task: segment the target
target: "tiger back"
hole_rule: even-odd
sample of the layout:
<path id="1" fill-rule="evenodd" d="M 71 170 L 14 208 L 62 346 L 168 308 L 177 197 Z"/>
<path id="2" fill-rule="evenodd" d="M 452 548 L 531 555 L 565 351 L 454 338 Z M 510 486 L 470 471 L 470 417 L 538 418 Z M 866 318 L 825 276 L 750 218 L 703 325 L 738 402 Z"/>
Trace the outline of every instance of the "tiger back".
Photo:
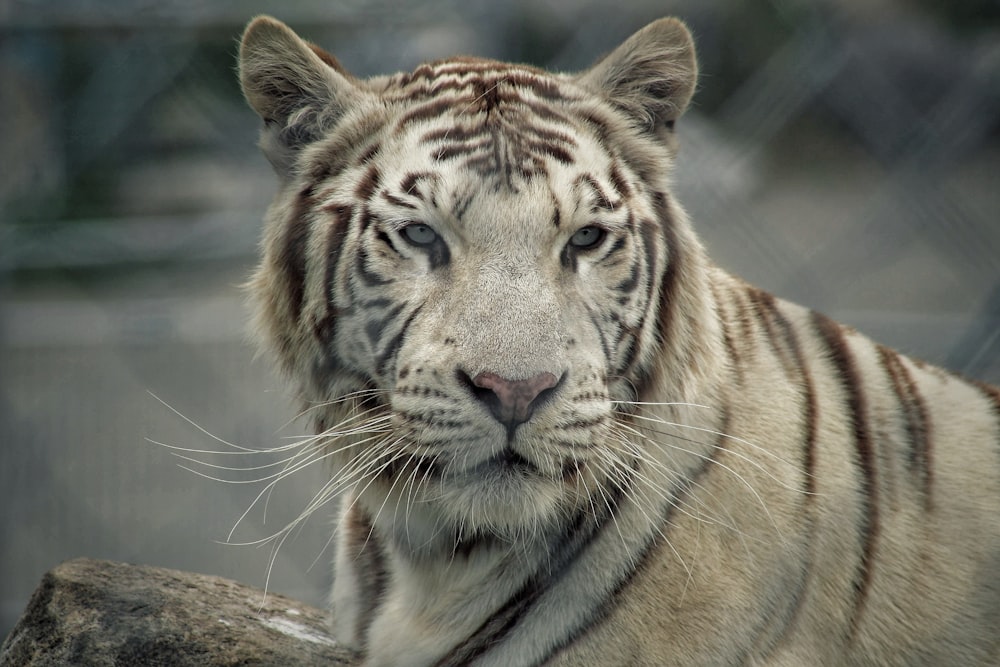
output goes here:
<path id="1" fill-rule="evenodd" d="M 671 189 L 676 127 L 695 89 L 697 67 L 690 33 L 675 19 L 652 22 L 584 73 L 564 74 L 471 57 L 427 63 L 410 72 L 361 80 L 274 18 L 251 21 L 241 43 L 240 76 L 246 98 L 265 123 L 260 144 L 279 176 L 279 191 L 268 213 L 261 262 L 250 284 L 262 338 L 294 382 L 317 431 L 303 460 L 332 462 L 331 476 L 308 511 L 340 499 L 332 603 L 334 633 L 369 665 L 993 665 L 1000 656 L 1000 390 L 902 356 L 821 315 L 749 286 L 711 263 Z"/>

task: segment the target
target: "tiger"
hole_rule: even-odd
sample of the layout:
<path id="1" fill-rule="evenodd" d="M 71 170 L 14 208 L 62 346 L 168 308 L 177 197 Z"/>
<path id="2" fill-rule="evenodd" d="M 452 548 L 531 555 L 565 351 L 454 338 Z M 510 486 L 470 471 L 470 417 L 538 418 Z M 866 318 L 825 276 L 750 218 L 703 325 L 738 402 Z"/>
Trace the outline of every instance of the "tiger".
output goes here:
<path id="1" fill-rule="evenodd" d="M 239 77 L 246 100 L 262 121 L 260 147 L 278 175 L 278 191 L 266 215 L 260 263 L 247 284 L 262 344 L 292 383 L 312 426 L 299 465 L 328 462 L 331 470 L 307 512 L 337 504 L 330 631 L 367 666 L 675 665 L 1000 665 L 1000 389 L 904 356 L 827 317 L 758 289 L 712 263 L 671 187 L 679 122 L 695 91 L 698 66 L 691 32 L 678 18 L 657 19 L 581 72 L 562 73 L 475 57 L 453 57 L 420 65 L 408 72 L 358 79 L 331 55 L 274 18 L 252 19 L 239 44 Z"/>

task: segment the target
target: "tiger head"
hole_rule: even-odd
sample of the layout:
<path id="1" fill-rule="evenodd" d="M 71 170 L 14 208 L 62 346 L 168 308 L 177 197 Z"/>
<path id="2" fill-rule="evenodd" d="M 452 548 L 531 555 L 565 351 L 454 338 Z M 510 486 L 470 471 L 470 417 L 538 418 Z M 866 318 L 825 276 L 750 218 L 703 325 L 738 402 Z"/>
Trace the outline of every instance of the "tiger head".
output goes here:
<path id="1" fill-rule="evenodd" d="M 299 389 L 337 471 L 334 485 L 352 486 L 371 511 L 418 543 L 442 532 L 516 536 L 622 493 L 641 451 L 628 435 L 628 416 L 638 401 L 687 401 L 712 357 L 690 333 L 703 310 L 703 254 L 669 188 L 676 123 L 695 88 L 696 68 L 692 39 L 682 23 L 668 18 L 649 25 L 584 73 L 563 74 L 482 59 L 454 58 L 423 65 L 411 72 L 362 80 L 351 76 L 336 60 L 277 21 L 263 16 L 250 23 L 241 44 L 240 75 L 245 96 L 264 122 L 261 146 L 280 177 L 280 190 L 268 214 L 261 264 L 250 284 L 260 330 Z"/>

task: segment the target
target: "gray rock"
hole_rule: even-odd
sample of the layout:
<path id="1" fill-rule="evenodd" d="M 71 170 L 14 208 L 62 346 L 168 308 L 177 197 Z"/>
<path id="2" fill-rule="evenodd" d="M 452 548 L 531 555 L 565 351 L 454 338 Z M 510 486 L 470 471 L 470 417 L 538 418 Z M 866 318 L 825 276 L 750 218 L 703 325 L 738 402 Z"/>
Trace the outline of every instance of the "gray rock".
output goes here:
<path id="1" fill-rule="evenodd" d="M 92 666 L 133 665 L 154 666 L 179 665 L 220 666 L 357 665 L 357 656 L 329 636 L 324 612 L 283 596 L 271 594 L 227 579 L 160 568 L 79 558 L 59 565 L 45 575 L 16 626 L 0 648 L 0 667 L 84 665 Z"/>

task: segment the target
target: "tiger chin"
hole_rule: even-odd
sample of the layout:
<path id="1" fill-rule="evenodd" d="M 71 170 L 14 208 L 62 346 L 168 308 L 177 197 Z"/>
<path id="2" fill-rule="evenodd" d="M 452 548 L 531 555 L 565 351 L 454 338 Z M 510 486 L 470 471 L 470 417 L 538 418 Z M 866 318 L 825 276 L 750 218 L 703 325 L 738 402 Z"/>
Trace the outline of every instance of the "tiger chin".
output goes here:
<path id="1" fill-rule="evenodd" d="M 369 665 L 996 665 L 1000 656 L 1000 392 L 886 349 L 825 317 L 749 286 L 711 263 L 670 187 L 679 123 L 695 89 L 697 68 L 692 38 L 682 22 L 664 18 L 645 27 L 585 72 L 567 74 L 465 56 L 428 63 L 410 72 L 361 80 L 277 20 L 260 16 L 247 27 L 240 50 L 240 77 L 247 100 L 263 121 L 261 147 L 279 176 L 279 191 L 267 215 L 261 262 L 250 284 L 262 339 L 294 382 L 317 432 L 302 460 L 332 462 L 330 481 L 308 511 L 339 498 L 332 604 L 334 633 Z"/>

